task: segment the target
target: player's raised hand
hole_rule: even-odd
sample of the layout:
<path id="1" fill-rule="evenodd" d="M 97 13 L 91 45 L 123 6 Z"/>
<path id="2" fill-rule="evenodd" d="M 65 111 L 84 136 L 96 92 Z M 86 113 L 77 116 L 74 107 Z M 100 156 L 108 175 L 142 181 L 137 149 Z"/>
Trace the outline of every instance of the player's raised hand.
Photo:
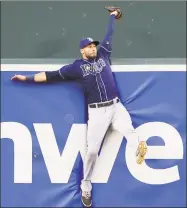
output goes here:
<path id="1" fill-rule="evenodd" d="M 26 76 L 22 75 L 17 75 L 15 74 L 12 78 L 11 76 L 11 80 L 14 81 L 26 81 Z"/>
<path id="2" fill-rule="evenodd" d="M 116 17 L 118 15 L 118 11 L 114 11 L 109 14 L 112 15 L 114 14 Z"/>
<path id="3" fill-rule="evenodd" d="M 118 7 L 110 6 L 106 6 L 105 9 L 107 9 L 111 16 L 112 15 L 114 14 L 116 19 L 121 19 L 122 15 L 122 12 L 120 8 Z"/>

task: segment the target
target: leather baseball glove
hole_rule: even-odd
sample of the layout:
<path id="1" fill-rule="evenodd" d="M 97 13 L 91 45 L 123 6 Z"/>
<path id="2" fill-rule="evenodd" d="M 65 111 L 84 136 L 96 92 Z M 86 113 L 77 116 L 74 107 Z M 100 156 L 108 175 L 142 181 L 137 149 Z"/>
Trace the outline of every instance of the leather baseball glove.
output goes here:
<path id="1" fill-rule="evenodd" d="M 115 11 L 119 12 L 118 13 L 118 16 L 117 14 L 116 19 L 120 19 L 122 17 L 122 13 L 119 7 L 110 6 L 106 6 L 105 9 L 106 9 L 111 13 Z"/>

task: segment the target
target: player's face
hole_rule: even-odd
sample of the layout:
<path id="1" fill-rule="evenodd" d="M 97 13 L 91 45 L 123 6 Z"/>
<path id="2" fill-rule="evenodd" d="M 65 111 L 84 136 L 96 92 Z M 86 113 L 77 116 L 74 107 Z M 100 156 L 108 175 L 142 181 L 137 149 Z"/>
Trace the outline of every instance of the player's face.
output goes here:
<path id="1" fill-rule="evenodd" d="M 97 50 L 96 45 L 92 43 L 93 44 L 90 44 L 84 48 L 82 49 L 82 53 L 83 57 L 87 58 L 87 59 L 91 58 L 95 58 L 97 55 Z"/>

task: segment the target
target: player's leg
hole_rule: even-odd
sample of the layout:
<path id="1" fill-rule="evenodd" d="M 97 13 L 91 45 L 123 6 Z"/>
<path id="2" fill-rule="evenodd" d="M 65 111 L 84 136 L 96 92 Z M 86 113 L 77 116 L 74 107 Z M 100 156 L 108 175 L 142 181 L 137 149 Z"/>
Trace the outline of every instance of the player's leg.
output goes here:
<path id="1" fill-rule="evenodd" d="M 112 125 L 111 126 L 113 130 L 117 130 L 119 132 L 126 138 L 128 143 L 132 148 L 135 152 L 137 157 L 137 163 L 140 164 L 144 161 L 144 158 L 147 151 L 147 147 L 146 142 L 142 140 L 144 138 L 139 138 L 138 134 L 137 133 L 132 124 L 132 121 L 130 115 L 126 109 L 122 104 L 121 102 L 120 102 L 116 104 L 116 109 L 115 114 L 112 121 Z"/>
<path id="2" fill-rule="evenodd" d="M 89 108 L 89 116 L 87 132 L 87 151 L 85 155 L 84 162 L 84 178 L 81 183 L 82 195 L 82 201 L 85 206 L 91 206 L 91 188 L 92 190 L 91 179 L 92 173 L 94 168 L 100 147 L 106 132 L 111 122 L 112 118 L 112 112 L 106 107 L 102 107 L 104 108 Z"/>

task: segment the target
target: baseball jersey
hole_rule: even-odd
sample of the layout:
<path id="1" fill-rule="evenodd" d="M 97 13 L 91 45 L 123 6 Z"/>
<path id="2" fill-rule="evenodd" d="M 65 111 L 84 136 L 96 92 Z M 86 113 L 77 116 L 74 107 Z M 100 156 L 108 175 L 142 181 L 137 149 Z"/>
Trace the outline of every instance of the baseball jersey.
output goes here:
<path id="1" fill-rule="evenodd" d="M 115 15 L 111 15 L 105 36 L 103 40 L 100 44 L 98 49 L 96 58 L 88 60 L 84 59 L 76 59 L 72 64 L 66 65 L 61 68 L 57 71 L 50 72 L 46 72 L 47 81 L 64 80 L 75 80 L 79 82 L 83 87 L 84 92 L 88 104 L 95 103 L 104 102 L 113 99 L 118 96 L 117 90 L 113 76 L 111 68 L 110 56 L 112 51 L 112 36 L 114 29 Z"/>

